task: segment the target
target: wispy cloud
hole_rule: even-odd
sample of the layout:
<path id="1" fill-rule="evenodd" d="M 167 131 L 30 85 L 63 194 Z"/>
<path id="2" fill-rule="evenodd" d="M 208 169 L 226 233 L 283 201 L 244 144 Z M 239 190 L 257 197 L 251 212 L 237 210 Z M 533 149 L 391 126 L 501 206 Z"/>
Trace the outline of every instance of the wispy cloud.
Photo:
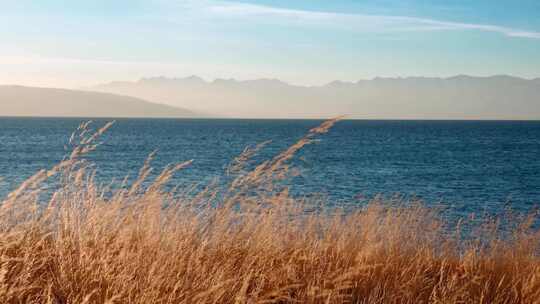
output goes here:
<path id="1" fill-rule="evenodd" d="M 477 31 L 497 33 L 510 37 L 514 37 L 534 39 L 540 39 L 540 31 L 531 31 L 489 24 L 466 23 L 415 17 L 403 16 L 341 13 L 314 11 L 291 9 L 244 3 L 217 1 L 203 1 L 189 8 L 204 9 L 206 15 L 210 15 L 214 18 L 220 18 L 251 19 L 258 22 L 284 24 L 293 24 L 305 26 L 315 26 L 344 29 L 362 32 L 400 32 L 433 31 Z"/>

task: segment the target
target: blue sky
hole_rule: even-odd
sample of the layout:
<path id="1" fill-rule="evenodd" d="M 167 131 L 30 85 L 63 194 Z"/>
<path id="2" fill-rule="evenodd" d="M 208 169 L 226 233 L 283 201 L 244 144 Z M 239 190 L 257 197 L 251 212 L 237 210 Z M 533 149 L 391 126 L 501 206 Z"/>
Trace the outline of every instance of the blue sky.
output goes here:
<path id="1" fill-rule="evenodd" d="M 235 1 L 205 0 L 118 0 L 70 1 L 50 0 L 34 1 L 28 0 L 8 1 L 0 0 L 0 83 L 18 83 L 32 85 L 76 87 L 114 80 L 127 80 L 160 75 L 180 77 L 196 74 L 208 79 L 219 78 L 279 78 L 295 84 L 320 84 L 337 79 L 350 81 L 372 77 L 478 75 L 508 74 L 528 78 L 540 77 L 540 1 L 478 0 L 431 1 L 417 0 L 346 1 L 342 0 L 285 1 L 279 0 Z"/>

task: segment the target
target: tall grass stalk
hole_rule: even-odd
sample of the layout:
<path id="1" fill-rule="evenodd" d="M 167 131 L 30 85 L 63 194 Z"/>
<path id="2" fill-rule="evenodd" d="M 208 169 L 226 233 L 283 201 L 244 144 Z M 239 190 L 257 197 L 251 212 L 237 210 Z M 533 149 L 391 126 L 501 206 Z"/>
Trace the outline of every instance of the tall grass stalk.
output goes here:
<path id="1" fill-rule="evenodd" d="M 498 236 L 497 225 L 487 226 L 473 239 L 461 239 L 458 227 L 452 234 L 436 210 L 417 203 L 395 206 L 376 198 L 366 206 L 345 212 L 327 211 L 307 212 L 314 202 L 291 197 L 279 181 L 291 174 L 290 160 L 296 153 L 329 129 L 337 120 L 331 120 L 312 130 L 295 144 L 272 159 L 250 168 L 250 159 L 263 145 L 248 149 L 234 161 L 228 171 L 234 178 L 226 188 L 210 187 L 194 195 L 178 195 L 189 190 L 164 190 L 172 176 L 191 164 L 187 162 L 171 165 L 151 180 L 151 155 L 140 171 L 136 181 L 120 185 L 97 185 L 95 174 L 85 156 L 98 147 L 100 137 L 111 124 L 92 134 L 84 123 L 72 137 L 73 151 L 64 161 L 50 169 L 38 172 L 5 198 L 0 207 L 0 303 L 540 303 L 540 263 L 539 256 L 540 234 L 531 227 L 535 214 L 522 220 L 509 237 L 502 239 Z M 53 179 L 59 182 L 53 192 L 44 193 L 43 185 Z"/>

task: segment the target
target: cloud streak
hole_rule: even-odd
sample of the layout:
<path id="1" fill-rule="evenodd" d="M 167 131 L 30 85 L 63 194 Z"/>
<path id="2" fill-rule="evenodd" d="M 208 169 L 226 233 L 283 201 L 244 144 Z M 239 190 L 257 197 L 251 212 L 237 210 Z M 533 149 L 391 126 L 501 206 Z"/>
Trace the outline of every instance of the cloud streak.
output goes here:
<path id="1" fill-rule="evenodd" d="M 363 32 L 407 32 L 430 31 L 478 31 L 495 33 L 510 37 L 534 39 L 540 39 L 540 32 L 519 29 L 489 24 L 466 23 L 405 16 L 358 14 L 313 11 L 281 8 L 261 5 L 232 2 L 216 2 L 207 1 L 199 3 L 198 7 L 203 9 L 214 18 L 247 19 L 258 22 L 266 23 L 287 24 L 303 26 L 313 26 L 327 28 L 339 28 L 352 31 Z"/>

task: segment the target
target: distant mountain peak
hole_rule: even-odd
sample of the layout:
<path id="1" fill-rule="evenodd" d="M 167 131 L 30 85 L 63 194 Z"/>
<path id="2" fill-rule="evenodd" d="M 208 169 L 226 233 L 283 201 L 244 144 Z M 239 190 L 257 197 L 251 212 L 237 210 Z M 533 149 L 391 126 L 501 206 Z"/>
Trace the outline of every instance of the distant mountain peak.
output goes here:
<path id="1" fill-rule="evenodd" d="M 276 85 L 287 86 L 291 84 L 289 84 L 279 79 L 275 78 L 261 78 L 249 80 L 242 80 L 242 81 L 232 78 L 224 79 L 226 78 L 216 78 L 215 80 L 208 82 L 202 78 L 196 75 L 186 76 L 188 77 L 178 78 L 173 78 L 162 76 L 152 77 L 146 78 L 142 78 L 136 83 L 145 84 L 208 84 L 241 83 L 251 84 L 266 85 Z M 117 82 L 116 81 L 108 84 L 125 83 L 123 82 Z"/>
<path id="2" fill-rule="evenodd" d="M 137 82 L 140 83 L 163 84 L 187 83 L 192 84 L 203 84 L 207 82 L 204 79 L 200 77 L 195 75 L 193 75 L 183 78 L 171 78 L 163 76 L 154 77 L 146 78 L 142 78 Z"/>
<path id="3" fill-rule="evenodd" d="M 351 85 L 355 85 L 354 84 L 353 82 L 337 80 L 335 80 L 330 82 L 325 85 L 327 87 L 343 87 Z"/>
<path id="4" fill-rule="evenodd" d="M 189 76 L 182 79 L 186 81 L 197 82 L 207 82 L 202 78 L 201 77 L 194 75 Z"/>
<path id="5" fill-rule="evenodd" d="M 476 78 L 483 78 L 481 77 L 476 77 L 463 74 L 459 74 L 454 76 L 448 77 L 447 76 L 446 80 L 466 80 Z"/>

